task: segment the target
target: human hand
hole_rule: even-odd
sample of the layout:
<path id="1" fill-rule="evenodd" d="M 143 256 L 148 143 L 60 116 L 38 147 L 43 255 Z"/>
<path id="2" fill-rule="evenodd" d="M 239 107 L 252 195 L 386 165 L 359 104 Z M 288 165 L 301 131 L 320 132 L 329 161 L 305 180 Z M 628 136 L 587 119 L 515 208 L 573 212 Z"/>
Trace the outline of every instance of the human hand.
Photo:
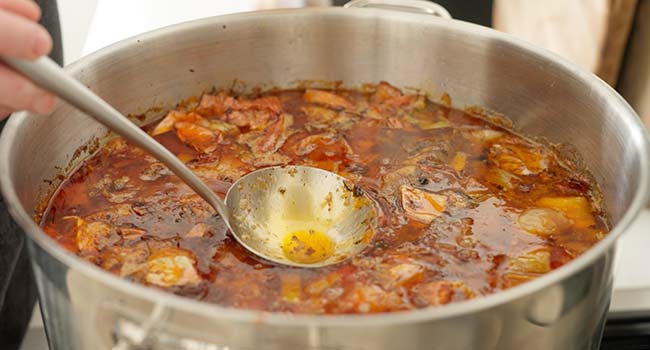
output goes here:
<path id="1" fill-rule="evenodd" d="M 0 56 L 22 59 L 32 60 L 49 53 L 52 47 L 52 40 L 48 32 L 41 26 L 37 22 L 41 15 L 40 8 L 33 1 L 25 0 L 0 0 Z M 5 65 L 0 64 L 0 120 L 16 110 L 28 110 L 40 114 L 47 114 L 52 110 L 55 104 L 55 96 L 39 88 L 28 80 Z"/>

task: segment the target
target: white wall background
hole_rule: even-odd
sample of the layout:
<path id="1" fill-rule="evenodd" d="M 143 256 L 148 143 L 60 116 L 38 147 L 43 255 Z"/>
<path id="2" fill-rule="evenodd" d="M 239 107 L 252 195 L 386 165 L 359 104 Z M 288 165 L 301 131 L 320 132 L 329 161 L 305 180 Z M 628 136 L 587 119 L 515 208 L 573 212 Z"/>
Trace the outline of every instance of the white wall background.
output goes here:
<path id="1" fill-rule="evenodd" d="M 331 4 L 331 0 L 176 0 L 58 0 L 63 40 L 65 60 L 66 64 L 74 61 L 80 57 L 120 40 L 141 33 L 165 26 L 195 19 L 231 13 L 283 7 L 324 6 Z"/>
<path id="2" fill-rule="evenodd" d="M 89 28 L 97 6 L 98 0 L 58 0 L 58 4 L 63 42 L 64 60 L 66 64 L 74 61 L 80 57 L 85 44 Z"/>

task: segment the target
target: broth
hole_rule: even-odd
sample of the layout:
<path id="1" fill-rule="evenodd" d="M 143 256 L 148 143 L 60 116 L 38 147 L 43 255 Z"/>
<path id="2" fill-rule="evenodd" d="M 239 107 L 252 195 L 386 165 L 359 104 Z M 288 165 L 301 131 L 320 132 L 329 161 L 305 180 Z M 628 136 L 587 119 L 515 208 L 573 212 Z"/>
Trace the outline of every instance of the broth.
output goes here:
<path id="1" fill-rule="evenodd" d="M 159 162 L 120 138 L 115 138 L 71 175 L 51 200 L 41 222 L 45 231 L 71 252 L 119 276 L 183 296 L 232 307 L 271 311 L 319 314 L 386 312 L 436 306 L 489 294 L 524 283 L 565 264 L 601 240 L 609 230 L 605 213 L 597 206 L 598 189 L 564 157 L 550 148 L 472 114 L 432 102 L 423 95 L 406 94 L 384 82 L 358 90 L 276 90 L 252 96 L 235 96 L 225 91 L 182 102 L 161 121 L 144 129 L 189 166 L 222 197 L 237 178 L 262 167 L 286 164 L 307 165 L 333 171 L 351 180 L 373 200 L 379 214 L 379 227 L 369 247 L 356 257 L 333 266 L 311 269 L 277 266 L 248 253 L 227 232 L 213 210 Z"/>

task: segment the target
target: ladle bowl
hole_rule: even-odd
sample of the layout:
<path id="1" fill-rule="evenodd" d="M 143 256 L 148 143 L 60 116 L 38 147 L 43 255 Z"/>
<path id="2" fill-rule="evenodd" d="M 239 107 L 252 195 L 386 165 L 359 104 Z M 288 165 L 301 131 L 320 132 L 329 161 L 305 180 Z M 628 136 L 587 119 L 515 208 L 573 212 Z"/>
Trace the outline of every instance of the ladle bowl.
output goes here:
<path id="1" fill-rule="evenodd" d="M 226 198 L 226 203 L 230 216 L 231 230 L 235 238 L 249 250 L 266 259 L 280 264 L 304 267 L 319 267 L 337 263 L 356 255 L 370 243 L 377 225 L 377 212 L 372 202 L 357 185 L 334 173 L 316 168 L 304 166 L 279 166 L 260 169 L 241 178 L 231 186 Z"/>

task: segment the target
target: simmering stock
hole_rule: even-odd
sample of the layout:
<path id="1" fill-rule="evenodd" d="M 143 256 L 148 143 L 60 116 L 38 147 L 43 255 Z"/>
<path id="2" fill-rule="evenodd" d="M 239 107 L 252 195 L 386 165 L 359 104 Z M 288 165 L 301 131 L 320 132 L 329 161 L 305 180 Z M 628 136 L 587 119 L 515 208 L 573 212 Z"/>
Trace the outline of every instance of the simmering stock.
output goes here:
<path id="1" fill-rule="evenodd" d="M 252 96 L 236 96 L 222 92 L 183 102 L 160 122 L 145 129 L 181 159 L 223 197 L 234 180 L 256 169 L 272 165 L 295 164 L 319 167 L 347 177 L 372 198 L 378 210 L 380 227 L 367 250 L 347 261 L 326 268 L 306 269 L 276 266 L 250 254 L 225 232 L 225 226 L 214 214 L 213 210 L 155 159 L 117 137 L 87 161 L 62 185 L 43 214 L 43 229 L 72 253 L 121 277 L 188 297 L 238 308 L 305 313 L 362 313 L 395 311 L 441 305 L 492 293 L 526 282 L 569 262 L 604 237 L 608 230 L 607 218 L 597 203 L 598 190 L 572 163 L 550 148 L 513 133 L 474 114 L 449 108 L 449 103 L 435 104 L 422 95 L 406 94 L 388 84 L 382 83 L 359 90 L 279 90 Z M 317 232 L 297 231 L 285 239 L 284 251 L 298 260 L 328 254 L 328 239 Z"/>

